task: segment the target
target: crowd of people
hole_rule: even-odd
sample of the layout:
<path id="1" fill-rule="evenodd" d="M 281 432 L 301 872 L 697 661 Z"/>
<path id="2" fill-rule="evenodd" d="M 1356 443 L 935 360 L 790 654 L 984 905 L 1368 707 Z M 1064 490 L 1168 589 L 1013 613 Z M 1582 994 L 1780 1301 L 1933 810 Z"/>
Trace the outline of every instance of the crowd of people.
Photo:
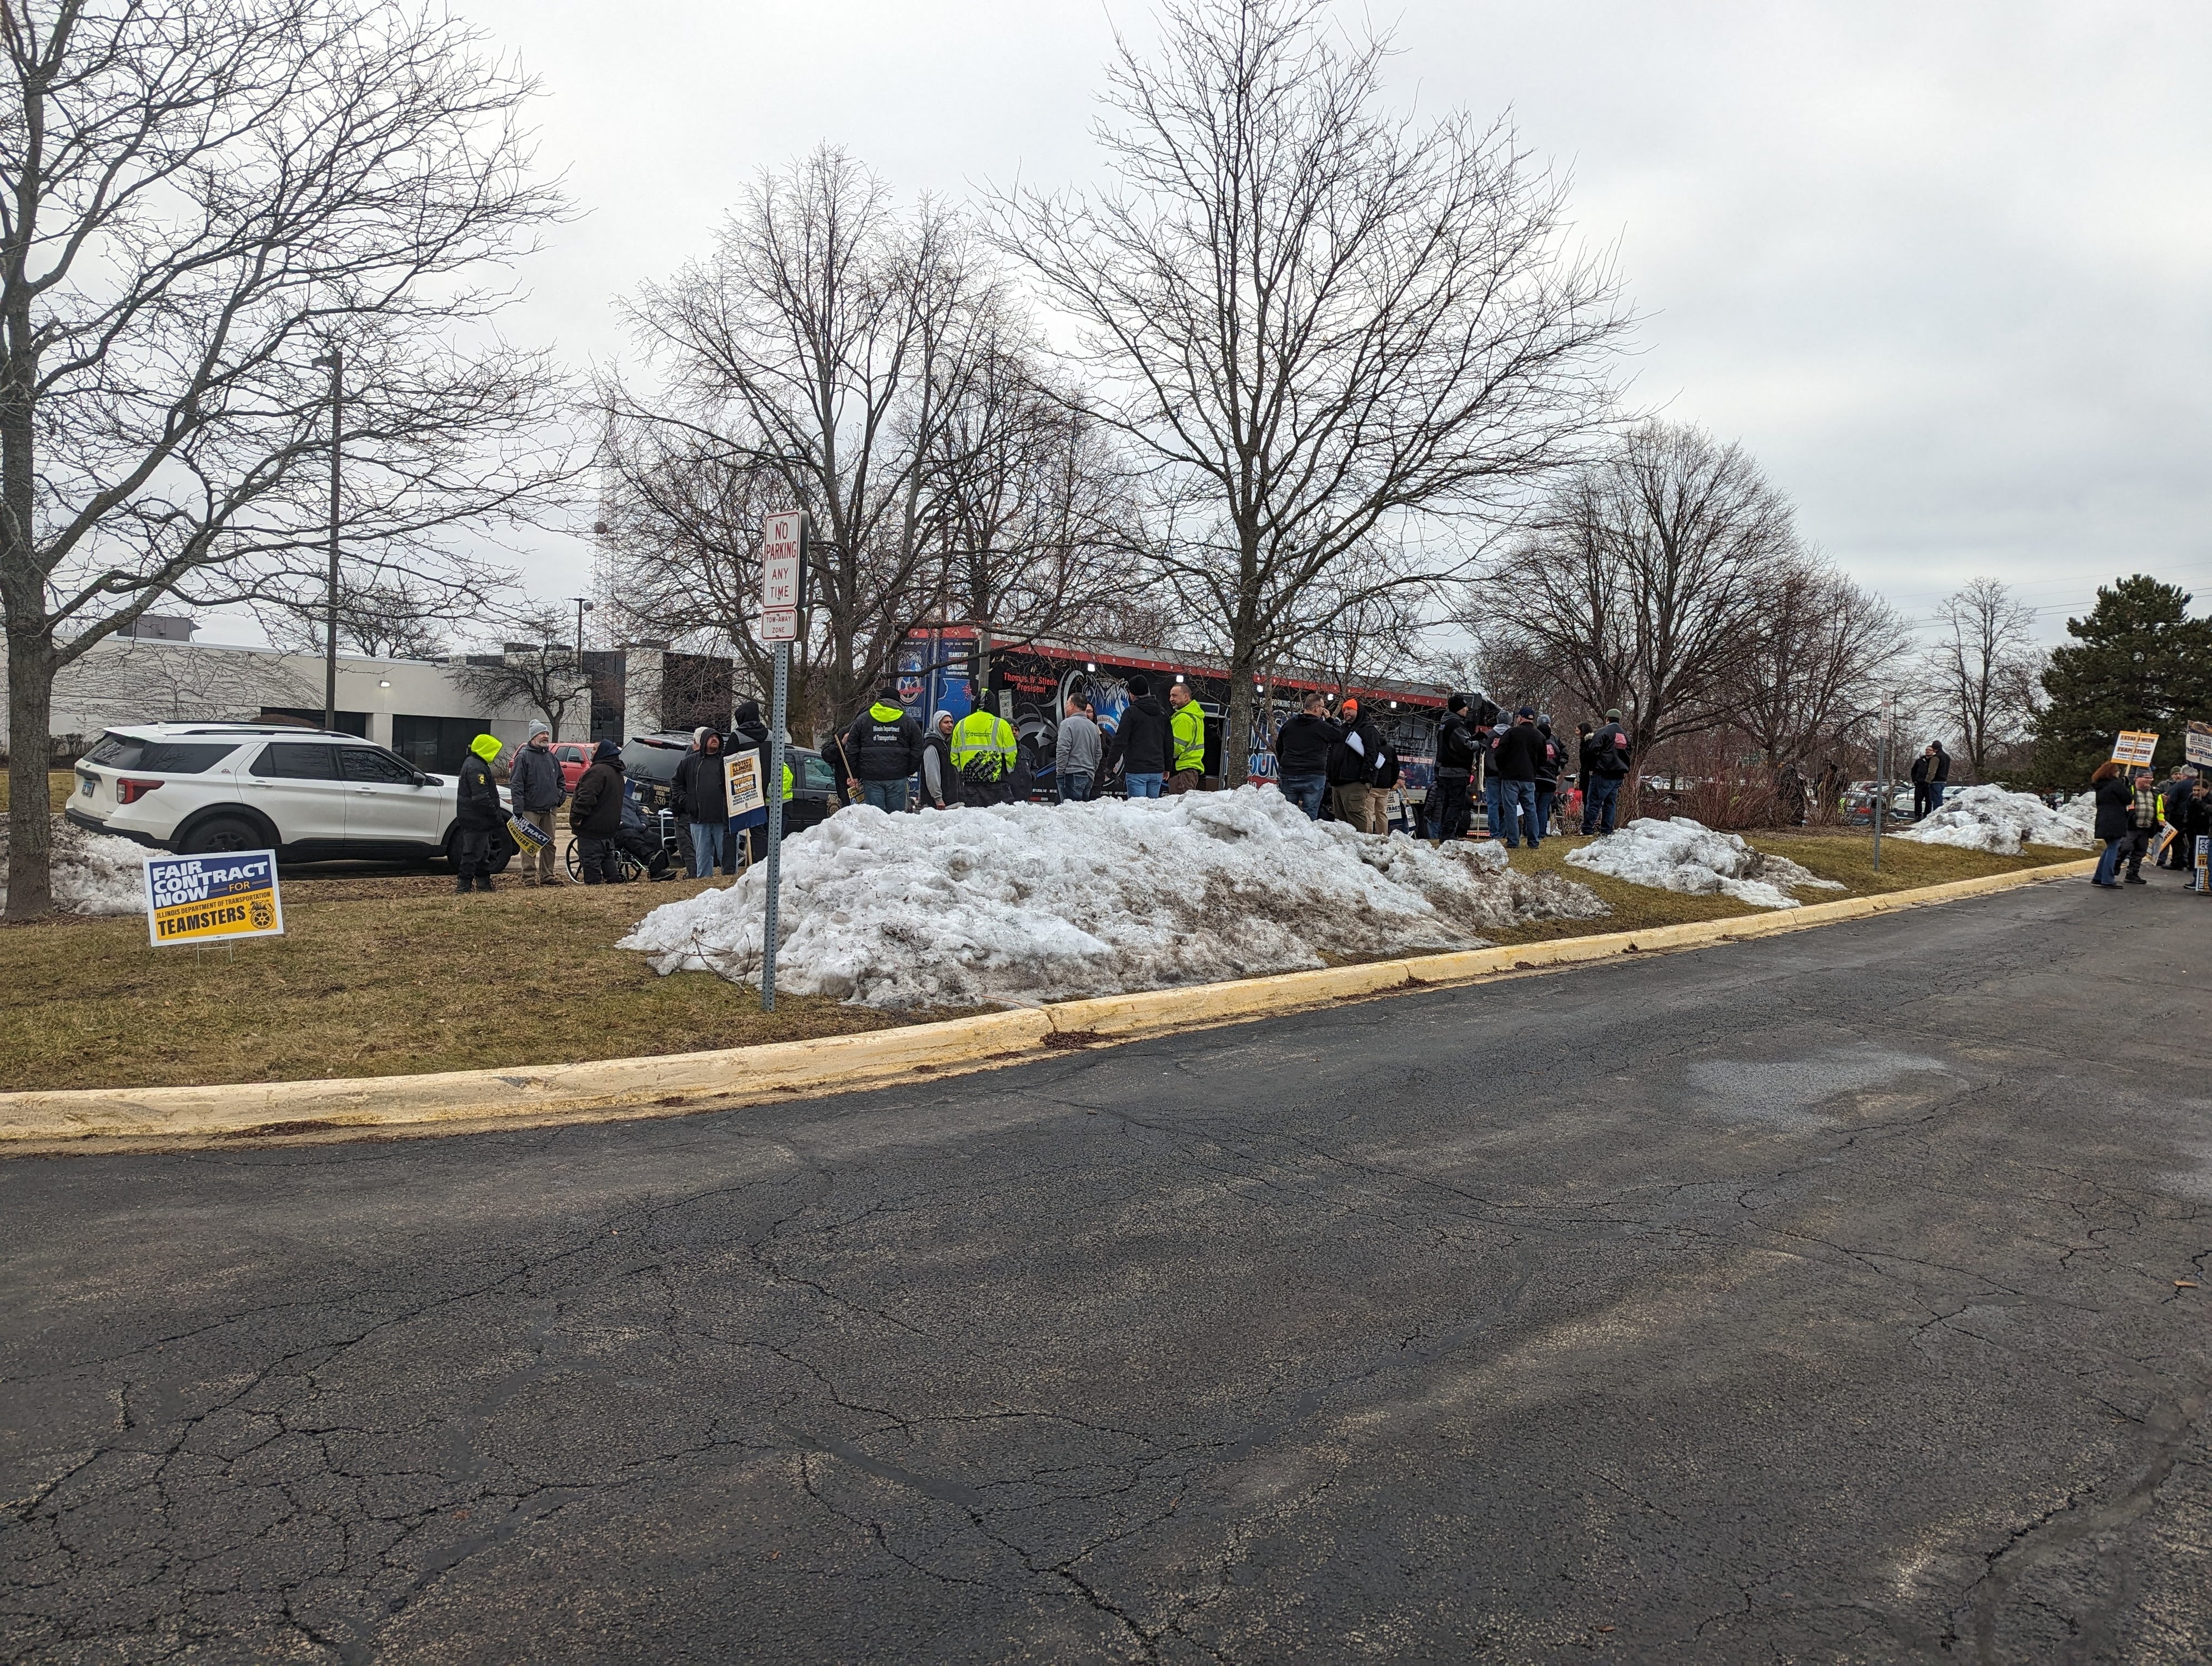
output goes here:
<path id="1" fill-rule="evenodd" d="M 2194 851 L 2197 839 L 2212 834 L 2212 787 L 2186 766 L 2179 767 L 2160 784 L 2148 768 L 2129 769 L 2115 760 L 2100 764 L 2091 778 L 2095 814 L 2094 836 L 2105 843 L 2092 882 L 2103 889 L 2148 884 L 2141 873 L 2145 857 L 2152 857 L 2157 867 L 2177 869 L 2195 882 Z"/>

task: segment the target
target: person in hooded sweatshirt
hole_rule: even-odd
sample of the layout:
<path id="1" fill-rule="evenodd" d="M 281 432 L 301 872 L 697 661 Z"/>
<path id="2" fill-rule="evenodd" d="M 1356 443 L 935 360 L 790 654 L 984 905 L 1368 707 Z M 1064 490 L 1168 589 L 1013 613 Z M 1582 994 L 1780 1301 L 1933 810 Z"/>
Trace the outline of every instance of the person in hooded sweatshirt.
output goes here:
<path id="1" fill-rule="evenodd" d="M 457 781 L 455 857 L 457 893 L 494 891 L 489 856 L 491 837 L 504 820 L 491 768 L 502 750 L 501 741 L 487 733 L 473 739 Z"/>
<path id="2" fill-rule="evenodd" d="M 582 884 L 593 886 L 622 878 L 616 854 L 616 839 L 621 830 L 624 785 L 620 748 L 604 739 L 594 749 L 592 763 L 580 779 L 569 805 L 570 830 L 576 839 Z"/>
<path id="3" fill-rule="evenodd" d="M 908 806 L 912 780 L 919 767 L 924 735 L 920 725 L 900 704 L 896 682 L 886 681 L 873 703 L 856 719 L 843 738 L 843 755 L 861 787 L 862 801 L 890 812 L 903 812 Z"/>
<path id="4" fill-rule="evenodd" d="M 729 816 L 727 781 L 721 736 L 709 727 L 699 731 L 697 748 L 679 763 L 672 785 L 672 807 L 675 814 L 686 824 L 689 831 L 693 878 L 706 878 L 725 866 Z"/>
<path id="5" fill-rule="evenodd" d="M 963 780 L 951 764 L 950 747 L 956 722 L 949 710 L 939 709 L 933 714 L 923 743 L 921 766 L 921 808 L 942 811 L 962 805 Z"/>
<path id="6" fill-rule="evenodd" d="M 1447 714 L 1437 729 L 1435 787 L 1429 807 L 1430 836 L 1440 842 L 1455 842 L 1466 836 L 1472 817 L 1471 792 L 1479 743 L 1468 717 L 1469 703 L 1466 694 L 1455 692 L 1447 700 Z"/>
<path id="7" fill-rule="evenodd" d="M 1550 836 L 1554 805 L 1563 775 L 1571 775 L 1565 741 L 1554 734 L 1551 714 L 1540 714 L 1535 726 L 1545 744 L 1545 756 L 1538 762 L 1534 824 L 1540 836 Z"/>
<path id="8" fill-rule="evenodd" d="M 766 774 L 769 760 L 769 733 L 757 702 L 747 699 L 737 707 L 731 734 L 724 751 L 726 757 L 750 751 L 757 754 L 757 775 L 765 793 Z M 762 809 L 748 812 L 729 820 L 726 851 L 733 873 L 741 856 L 757 860 L 764 850 L 764 837 L 757 831 L 766 826 L 767 814 L 764 804 Z"/>
<path id="9" fill-rule="evenodd" d="M 1170 759 L 1172 743 L 1170 717 L 1151 692 L 1148 678 L 1140 673 L 1130 677 L 1127 684 L 1132 700 L 1121 714 L 1108 752 L 1107 774 L 1119 768 L 1123 773 L 1127 799 L 1159 799 Z"/>
<path id="10" fill-rule="evenodd" d="M 1341 701 L 1335 719 L 1341 737 L 1329 752 L 1327 775 L 1332 791 L 1332 810 L 1335 818 L 1359 833 L 1387 833 L 1382 793 L 1373 787 L 1377 763 L 1383 752 L 1382 739 L 1372 719 L 1365 714 L 1356 697 Z"/>

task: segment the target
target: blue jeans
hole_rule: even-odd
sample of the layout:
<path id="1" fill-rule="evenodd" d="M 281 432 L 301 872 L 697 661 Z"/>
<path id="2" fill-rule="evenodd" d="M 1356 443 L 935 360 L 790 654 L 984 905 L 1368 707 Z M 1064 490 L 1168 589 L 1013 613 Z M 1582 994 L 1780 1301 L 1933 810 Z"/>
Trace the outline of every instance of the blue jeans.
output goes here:
<path id="1" fill-rule="evenodd" d="M 1551 824 L 1555 793 L 1553 789 L 1539 781 L 1535 797 L 1534 825 L 1539 836 L 1547 836 L 1551 830 Z"/>
<path id="2" fill-rule="evenodd" d="M 726 823 L 695 823 L 690 824 L 692 878 L 704 878 L 714 873 L 721 863 L 728 831 Z"/>
<path id="3" fill-rule="evenodd" d="M 910 777 L 888 781 L 863 781 L 861 784 L 864 802 L 889 812 L 899 812 L 907 810 L 911 781 Z"/>
<path id="4" fill-rule="evenodd" d="M 2131 842 L 2128 836 L 2107 841 L 2093 878 L 2093 882 L 2100 885 L 2108 885 L 2116 882 L 2122 855 Z"/>
<path id="5" fill-rule="evenodd" d="M 1485 787 L 1487 836 L 1493 838 L 1500 837 L 1504 814 L 1501 808 L 1500 780 L 1494 774 L 1486 776 Z"/>
<path id="6" fill-rule="evenodd" d="M 1130 773 L 1125 775 L 1126 794 L 1130 800 L 1143 799 L 1158 800 L 1161 795 L 1164 775 L 1164 772 L 1152 773 Z"/>
<path id="7" fill-rule="evenodd" d="M 1533 849 L 1540 843 L 1540 828 L 1535 818 L 1535 783 L 1532 781 L 1504 780 L 1499 782 L 1504 842 L 1509 848 L 1518 848 L 1520 820 L 1524 812 L 1528 818 L 1528 843 Z"/>
<path id="8" fill-rule="evenodd" d="M 1613 832 L 1620 778 L 1593 775 L 1586 785 L 1582 830 L 1585 836 L 1598 830 L 1601 812 L 1603 833 Z"/>
<path id="9" fill-rule="evenodd" d="M 1941 781 L 1929 782 L 1929 788 L 1931 813 L 1941 809 L 1942 806 L 1947 783 Z"/>
<path id="10" fill-rule="evenodd" d="M 1078 803 L 1090 800 L 1093 795 L 1094 776 L 1091 772 L 1068 771 L 1060 777 L 1060 800 L 1065 803 Z"/>
<path id="11" fill-rule="evenodd" d="M 1294 775 L 1283 777 L 1277 782 L 1283 796 L 1296 806 L 1311 820 L 1317 820 L 1327 788 L 1327 781 L 1325 775 Z"/>

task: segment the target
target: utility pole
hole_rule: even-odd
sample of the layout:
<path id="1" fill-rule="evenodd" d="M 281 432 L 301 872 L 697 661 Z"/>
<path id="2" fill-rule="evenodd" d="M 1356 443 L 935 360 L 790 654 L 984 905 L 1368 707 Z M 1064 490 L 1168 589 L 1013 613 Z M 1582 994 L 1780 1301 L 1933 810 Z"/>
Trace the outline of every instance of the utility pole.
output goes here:
<path id="1" fill-rule="evenodd" d="M 342 351 L 334 343 L 326 353 L 313 360 L 311 367 L 329 368 L 331 426 L 330 457 L 330 502 L 326 604 L 325 696 L 324 729 L 335 731 L 337 656 L 343 361 Z"/>
<path id="2" fill-rule="evenodd" d="M 1877 779 L 1873 824 L 1873 871 L 1878 873 L 1880 870 L 1882 831 L 1890 792 L 1887 773 L 1887 745 L 1891 719 L 1892 696 L 1885 692 L 1881 702 L 1881 719 L 1877 737 Z"/>

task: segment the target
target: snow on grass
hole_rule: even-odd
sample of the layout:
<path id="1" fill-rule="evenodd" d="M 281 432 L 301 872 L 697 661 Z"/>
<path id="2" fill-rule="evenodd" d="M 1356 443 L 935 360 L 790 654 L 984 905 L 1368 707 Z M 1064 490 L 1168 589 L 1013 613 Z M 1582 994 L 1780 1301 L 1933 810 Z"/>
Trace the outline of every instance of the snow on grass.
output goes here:
<path id="1" fill-rule="evenodd" d="M 1480 930 L 1543 917 L 1595 918 L 1607 911 L 1589 889 L 1554 877 L 1513 873 L 1498 848 L 1467 843 L 1443 852 L 1407 837 L 1358 836 L 1339 824 L 1313 824 L 1271 787 L 1155 800 L 1006 806 L 909 815 L 848 806 L 783 845 L 777 987 L 889 1009 L 1068 999 L 1315 968 L 1324 958 L 1480 947 Z M 735 981 L 758 982 L 763 944 L 765 866 L 757 865 L 741 881 L 656 909 L 621 944 L 647 953 L 658 970 L 708 970 Z"/>
<path id="2" fill-rule="evenodd" d="M 51 885 L 56 911 L 90 915 L 131 915 L 144 909 L 143 848 L 128 839 L 87 832 L 56 816 L 52 822 Z M 5 907 L 5 866 L 8 839 L 4 822 L 0 822 L 0 907 Z"/>
<path id="3" fill-rule="evenodd" d="M 1724 895 L 1754 907 L 1786 909 L 1801 904 L 1786 892 L 1795 888 L 1844 889 L 1839 882 L 1818 879 L 1798 863 L 1754 850 L 1737 836 L 1714 831 L 1692 820 L 1679 817 L 1668 821 L 1643 818 L 1566 854 L 1567 863 L 1632 883 L 1690 895 Z"/>
<path id="4" fill-rule="evenodd" d="M 2094 794 L 2084 794 L 2055 812 L 2033 795 L 1991 786 L 1969 786 L 1947 794 L 1943 807 L 1894 835 L 1903 840 L 2012 855 L 2021 854 L 2024 842 L 2079 849 L 2090 846 L 2094 812 Z"/>

